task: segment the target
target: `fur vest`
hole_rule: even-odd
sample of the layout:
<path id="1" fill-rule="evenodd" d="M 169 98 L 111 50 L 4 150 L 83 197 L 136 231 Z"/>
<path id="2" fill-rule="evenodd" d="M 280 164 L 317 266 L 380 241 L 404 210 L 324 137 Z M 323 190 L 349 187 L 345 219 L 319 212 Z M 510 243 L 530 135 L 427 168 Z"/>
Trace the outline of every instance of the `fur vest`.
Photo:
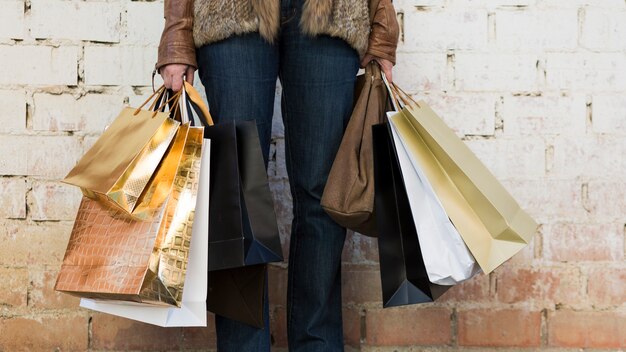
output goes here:
<path id="1" fill-rule="evenodd" d="M 275 42 L 280 26 L 280 0 L 194 0 L 193 39 L 196 47 L 224 39 L 234 34 L 240 34 L 258 31 L 263 38 L 270 42 Z M 314 35 L 325 34 L 343 39 L 353 47 L 362 57 L 368 48 L 368 39 L 370 31 L 370 18 L 368 0 L 304 0 L 300 24 L 300 28 L 304 33 Z"/>

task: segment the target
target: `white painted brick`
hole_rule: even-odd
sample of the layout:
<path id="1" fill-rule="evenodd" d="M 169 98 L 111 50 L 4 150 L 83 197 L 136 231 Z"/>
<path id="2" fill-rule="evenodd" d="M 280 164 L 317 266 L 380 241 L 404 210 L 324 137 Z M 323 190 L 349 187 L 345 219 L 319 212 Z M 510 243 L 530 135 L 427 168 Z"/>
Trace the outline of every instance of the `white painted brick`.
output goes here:
<path id="1" fill-rule="evenodd" d="M 447 58 L 446 53 L 438 53 L 434 54 L 430 53 L 405 53 L 397 52 L 397 64 L 394 69 L 394 81 L 405 90 L 409 92 L 426 91 L 440 91 L 446 89 L 446 72 Z"/>
<path id="2" fill-rule="evenodd" d="M 95 143 L 99 138 L 101 136 L 97 135 L 99 136 L 87 136 L 83 139 L 82 148 L 82 154 L 84 155 Z"/>
<path id="3" fill-rule="evenodd" d="M 563 134 L 572 135 L 584 135 L 586 131 L 586 100 L 584 95 L 576 95 L 572 96 L 506 96 L 500 110 L 503 121 L 505 135 L 559 135 Z"/>
<path id="4" fill-rule="evenodd" d="M 576 48 L 577 44 L 578 20 L 578 13 L 576 9 L 561 9 L 557 10 L 535 11 L 514 11 L 500 10 L 496 11 L 496 40 L 498 47 L 505 50 L 522 51 L 551 50 L 570 50 Z"/>
<path id="5" fill-rule="evenodd" d="M 584 10 L 583 19 L 581 41 L 581 46 L 593 50 L 615 51 L 626 50 L 626 11 L 619 11 L 594 8 L 588 8 Z"/>
<path id="6" fill-rule="evenodd" d="M 623 93 L 618 95 L 597 95 L 593 96 L 592 113 L 592 121 L 593 131 L 599 133 L 606 133 L 626 135 L 626 98 Z"/>
<path id="7" fill-rule="evenodd" d="M 284 137 L 284 126 L 282 118 L 281 104 L 282 86 L 280 86 L 280 82 L 277 82 L 277 86 L 275 94 L 274 105 L 274 109 L 272 123 L 272 137 L 276 138 L 280 138 Z"/>
<path id="8" fill-rule="evenodd" d="M 626 145 L 622 138 L 606 135 L 598 135 L 585 137 L 577 136 L 559 136 L 554 139 L 554 151 L 553 162 L 551 166 L 549 174 L 554 177 L 559 178 L 573 178 L 580 177 L 589 178 L 612 179 L 617 178 L 622 179 L 626 179 L 626 163 L 624 157 L 626 154 Z"/>
<path id="9" fill-rule="evenodd" d="M 11 178 L 0 178 L 0 218 L 7 218 L 22 219 L 26 217 L 26 194 L 27 188 L 25 179 Z"/>
<path id="10" fill-rule="evenodd" d="M 496 97 L 490 94 L 471 94 L 455 95 L 451 94 L 435 95 L 421 95 L 419 94 L 414 97 L 426 101 L 429 105 L 459 136 L 468 135 L 493 135 L 495 132 L 495 105 Z"/>
<path id="11" fill-rule="evenodd" d="M 444 51 L 448 49 L 475 50 L 484 48 L 487 44 L 488 35 L 487 14 L 486 10 L 437 10 L 433 11 L 411 11 L 404 14 L 405 35 L 402 50 L 411 51 Z"/>
<path id="12" fill-rule="evenodd" d="M 610 222 L 623 222 L 624 218 L 624 209 L 626 209 L 626 189 L 623 182 L 608 182 L 594 181 L 588 183 L 587 190 L 587 197 L 584 203 L 586 208 L 591 214 L 595 221 Z"/>
<path id="13" fill-rule="evenodd" d="M 393 0 L 394 8 L 398 11 L 401 9 L 408 10 L 417 6 L 434 7 L 442 7 L 446 4 L 446 0 Z"/>
<path id="14" fill-rule="evenodd" d="M 544 177 L 545 173 L 545 144 L 543 139 L 539 137 L 529 137 L 521 139 L 505 139 L 501 138 L 495 139 L 471 140 L 465 142 L 487 167 L 499 180 L 512 179 L 535 179 Z"/>
<path id="15" fill-rule="evenodd" d="M 88 85 L 118 85 L 151 86 L 151 74 L 157 59 L 157 47 L 111 46 L 113 47 L 101 46 L 87 46 L 84 53 L 85 61 L 85 83 Z"/>
<path id="16" fill-rule="evenodd" d="M 546 56 L 546 83 L 549 89 L 605 92 L 608 91 L 626 91 L 626 53 L 548 53 Z"/>
<path id="17" fill-rule="evenodd" d="M 474 7 L 492 9 L 506 7 L 525 7 L 534 5 L 538 0 L 448 0 L 447 4 L 451 7 L 461 7 L 465 8 L 470 7 Z"/>
<path id="18" fill-rule="evenodd" d="M 84 131 L 88 133 L 101 133 L 104 129 L 119 113 L 123 107 L 124 97 L 120 95 L 98 94 L 89 94 L 77 100 L 72 95 L 66 94 L 59 95 L 43 94 L 34 94 L 34 101 L 33 129 L 44 131 Z"/>
<path id="19" fill-rule="evenodd" d="M 164 6 L 162 1 L 155 2 L 131 2 L 127 3 L 127 25 L 124 43 L 143 45 L 151 45 L 155 46 L 159 44 L 160 37 L 164 27 Z"/>
<path id="20" fill-rule="evenodd" d="M 64 177 L 75 164 L 82 154 L 82 147 L 78 138 L 69 136 L 17 136 L 9 135 L 0 137 L 0 175 L 29 175 L 54 178 Z"/>
<path id="21" fill-rule="evenodd" d="M 1 4 L 2 9 L 0 12 L 0 38 L 21 39 L 23 38 L 25 29 L 24 24 L 24 1 L 3 0 Z"/>
<path id="22" fill-rule="evenodd" d="M 456 87 L 458 90 L 473 91 L 531 91 L 537 89 L 537 68 L 536 70 L 537 59 L 536 55 L 524 54 L 482 53 L 471 53 L 459 52 L 455 54 L 455 67 Z"/>
<path id="23" fill-rule="evenodd" d="M 14 46 L 0 45 L 0 84 L 56 85 L 77 85 L 78 46 L 62 46 L 55 48 L 48 46 Z"/>
<path id="24" fill-rule="evenodd" d="M 31 30 L 31 36 L 35 38 L 44 38 L 78 40 L 87 40 L 103 42 L 118 42 L 120 35 L 121 7 L 119 2 L 83 1 L 31 0 L 31 12 L 30 16 Z"/>
<path id="25" fill-rule="evenodd" d="M 27 157 L 28 147 L 25 136 L 17 137 L 19 136 L 0 136 L 0 175 L 27 175 Z"/>
<path id="26" fill-rule="evenodd" d="M 620 0 L 536 0 L 538 6 L 543 7 L 552 7 L 563 8 L 570 7 L 577 8 L 589 6 L 596 8 L 607 8 L 622 9 L 626 8 L 624 1 Z"/>
<path id="27" fill-rule="evenodd" d="M 272 179 L 276 180 L 287 179 L 288 175 L 287 176 L 286 159 L 285 142 L 284 138 L 278 138 L 273 141 L 270 147 L 270 161 L 268 164 L 268 176 Z M 272 155 L 276 155 L 273 159 Z"/>
<path id="28" fill-rule="evenodd" d="M 588 214 L 583 205 L 582 192 L 582 183 L 571 180 L 557 180 L 549 179 L 527 180 L 521 179 L 519 180 L 506 180 L 502 182 L 504 186 L 518 202 L 522 208 L 526 210 L 537 221 L 544 224 L 559 221 L 573 221 L 582 222 L 588 219 Z"/>
<path id="29" fill-rule="evenodd" d="M 32 186 L 32 190 L 30 200 L 30 207 L 32 219 L 37 221 L 54 220 L 74 220 L 82 195 L 79 188 L 57 182 L 35 181 Z"/>
<path id="30" fill-rule="evenodd" d="M 2 108 L 0 111 L 0 132 L 23 132 L 26 128 L 26 99 L 25 92 L 21 90 L 12 91 L 6 90 L 0 90 L 0 105 Z"/>

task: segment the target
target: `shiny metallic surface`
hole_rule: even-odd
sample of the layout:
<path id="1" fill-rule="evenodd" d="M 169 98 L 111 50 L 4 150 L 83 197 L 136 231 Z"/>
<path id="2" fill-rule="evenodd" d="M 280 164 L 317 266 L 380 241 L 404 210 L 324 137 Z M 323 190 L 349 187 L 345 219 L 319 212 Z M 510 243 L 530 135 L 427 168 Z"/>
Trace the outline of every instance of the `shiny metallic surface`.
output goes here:
<path id="1" fill-rule="evenodd" d="M 84 197 L 81 203 L 55 289 L 82 297 L 132 301 L 152 304 L 180 306 L 189 251 L 199 177 L 203 136 L 203 129 L 184 125 L 179 127 L 176 137 L 146 188 L 147 198 L 142 195 L 138 202 L 146 213 L 150 211 L 152 216 L 143 221 L 131 218 L 128 213 L 106 203 Z M 156 198 L 164 198 L 157 208 L 151 208 Z"/>
<path id="2" fill-rule="evenodd" d="M 107 198 L 122 210 L 139 218 L 145 219 L 149 216 L 140 212 L 132 213 L 140 196 L 150 180 L 176 134 L 180 123 L 168 117 L 170 112 L 155 112 L 141 109 L 136 115 L 136 108 L 125 108 L 65 178 L 63 182 L 80 187 L 85 196 L 95 199 Z"/>

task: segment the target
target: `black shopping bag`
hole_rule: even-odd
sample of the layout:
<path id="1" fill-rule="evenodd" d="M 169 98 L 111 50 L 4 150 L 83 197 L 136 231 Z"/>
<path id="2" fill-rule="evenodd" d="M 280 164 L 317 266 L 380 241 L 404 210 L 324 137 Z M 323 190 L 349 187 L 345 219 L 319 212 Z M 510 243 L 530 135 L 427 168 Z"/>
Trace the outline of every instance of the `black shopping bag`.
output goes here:
<path id="1" fill-rule="evenodd" d="M 231 121 L 205 127 L 205 138 L 211 139 L 211 166 L 209 224 L 209 271 L 219 270 L 272 262 L 282 261 L 283 257 L 277 222 L 255 121 Z"/>
<path id="2" fill-rule="evenodd" d="M 263 303 L 265 296 L 265 289 L 267 277 L 267 264 L 261 264 L 230 269 L 211 271 L 208 277 L 207 310 L 227 318 L 234 320 L 259 328 L 264 328 Z"/>
<path id="3" fill-rule="evenodd" d="M 378 233 L 379 258 L 383 297 L 383 308 L 420 303 L 431 302 L 440 297 L 450 286 L 437 285 L 430 282 L 424 264 L 416 230 L 394 145 L 388 124 L 373 125 L 375 201 L 376 217 Z"/>

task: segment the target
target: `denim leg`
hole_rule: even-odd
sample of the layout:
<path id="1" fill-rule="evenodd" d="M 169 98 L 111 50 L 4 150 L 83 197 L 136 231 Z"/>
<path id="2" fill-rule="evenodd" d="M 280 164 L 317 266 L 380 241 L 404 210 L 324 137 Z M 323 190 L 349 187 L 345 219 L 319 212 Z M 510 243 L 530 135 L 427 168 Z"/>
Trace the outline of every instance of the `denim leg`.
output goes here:
<path id="1" fill-rule="evenodd" d="M 294 217 L 292 226 L 289 261 L 287 314 L 289 346 L 289 351 L 343 351 L 343 344 L 341 292 L 341 255 L 345 239 L 345 229 L 334 222 L 322 209 L 320 201 L 328 175 L 341 141 L 343 133 L 352 109 L 354 84 L 359 65 L 358 54 L 343 40 L 326 36 L 308 37 L 301 34 L 298 25 L 299 17 L 282 27 L 280 46 L 280 78 L 283 89 L 282 104 L 283 119 L 285 127 L 287 166 L 293 201 Z"/>
<path id="2" fill-rule="evenodd" d="M 210 44 L 197 49 L 197 60 L 199 68 L 199 76 L 205 88 L 210 111 L 215 123 L 238 120 L 256 120 L 264 158 L 267 167 L 271 138 L 271 130 L 274 98 L 278 74 L 279 56 L 278 46 L 268 44 L 257 32 L 231 37 L 225 40 Z"/>
<path id="3" fill-rule="evenodd" d="M 216 123 L 227 121 L 256 119 L 264 160 L 267 167 L 271 134 L 271 125 L 274 97 L 278 72 L 278 49 L 262 40 L 257 32 L 244 35 L 232 37 L 222 41 L 201 47 L 197 52 L 200 79 L 205 87 L 210 111 Z M 236 352 L 247 351 L 270 352 L 269 306 L 267 295 L 267 277 L 266 279 L 264 306 L 265 329 L 260 329 L 220 316 L 215 316 L 217 339 L 217 347 L 220 352 Z"/>

